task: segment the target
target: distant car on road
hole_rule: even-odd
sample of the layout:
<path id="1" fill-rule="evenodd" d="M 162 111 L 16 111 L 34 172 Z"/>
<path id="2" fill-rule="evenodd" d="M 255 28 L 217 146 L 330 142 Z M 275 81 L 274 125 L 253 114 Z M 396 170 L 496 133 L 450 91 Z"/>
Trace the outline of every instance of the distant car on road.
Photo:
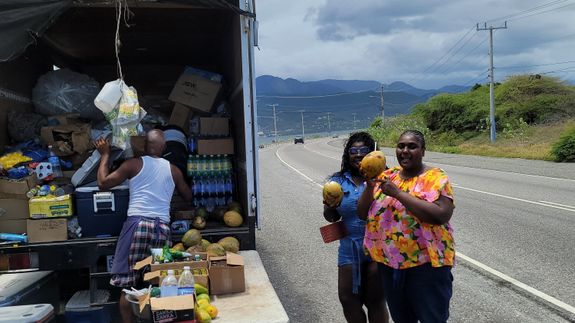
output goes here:
<path id="1" fill-rule="evenodd" d="M 294 144 L 298 144 L 299 143 L 304 144 L 304 138 L 302 137 L 295 137 L 294 140 Z"/>
<path id="2" fill-rule="evenodd" d="M 335 134 L 331 137 L 333 138 L 337 138 L 340 136 L 336 134 Z"/>

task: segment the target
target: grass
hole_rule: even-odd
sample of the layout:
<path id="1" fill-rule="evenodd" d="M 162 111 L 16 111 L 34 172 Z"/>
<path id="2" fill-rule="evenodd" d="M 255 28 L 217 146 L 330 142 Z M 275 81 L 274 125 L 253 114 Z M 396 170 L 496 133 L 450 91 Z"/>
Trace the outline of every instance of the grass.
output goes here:
<path id="1" fill-rule="evenodd" d="M 553 143 L 557 142 L 562 134 L 569 129 L 575 128 L 575 120 L 570 120 L 566 122 L 548 125 L 530 126 L 528 131 L 524 133 L 516 135 L 505 135 L 499 133 L 495 144 L 491 144 L 488 132 L 465 141 L 455 146 L 450 146 L 430 145 L 429 149 L 442 152 L 475 155 L 497 157 L 531 159 L 552 161 L 553 157 L 550 153 Z"/>

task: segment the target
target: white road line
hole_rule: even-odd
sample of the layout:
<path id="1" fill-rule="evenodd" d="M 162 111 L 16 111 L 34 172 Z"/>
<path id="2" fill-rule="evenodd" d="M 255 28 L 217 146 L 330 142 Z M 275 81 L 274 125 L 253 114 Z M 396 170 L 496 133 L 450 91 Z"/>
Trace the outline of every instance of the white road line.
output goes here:
<path id="1" fill-rule="evenodd" d="M 457 185 L 452 186 L 461 189 L 475 192 L 489 195 L 519 201 L 532 204 L 548 207 L 559 209 L 572 212 L 575 212 L 575 209 L 571 209 L 566 207 L 557 206 L 552 204 L 549 204 L 533 201 L 528 200 L 494 193 L 478 190 Z"/>
<path id="2" fill-rule="evenodd" d="M 575 314 L 575 307 L 561 301 L 534 288 L 490 267 L 459 252 L 456 252 L 456 257 L 460 258 L 465 261 L 497 277 L 510 283 L 519 288 L 524 290 L 529 293 L 566 311 Z M 312 179 L 286 162 L 279 156 L 279 147 L 275 153 L 276 157 L 285 165 L 299 174 L 306 179 L 320 187 L 324 187 Z M 472 189 L 465 188 L 458 186 L 460 188 L 487 194 L 504 197 L 506 197 L 498 194 L 490 193 Z M 508 197 L 509 198 L 546 206 L 551 206 L 549 205 L 525 200 Z"/>
<path id="3" fill-rule="evenodd" d="M 561 206 L 563 207 L 575 209 L 575 206 L 561 204 L 547 201 L 541 201 L 539 202 L 549 204 Z"/>
<path id="4" fill-rule="evenodd" d="M 460 253 L 456 252 L 456 256 L 471 264 L 484 270 L 528 292 L 554 305 L 572 313 L 575 314 L 575 307 L 565 303 L 553 297 L 531 287 L 507 275 L 481 263 Z"/>

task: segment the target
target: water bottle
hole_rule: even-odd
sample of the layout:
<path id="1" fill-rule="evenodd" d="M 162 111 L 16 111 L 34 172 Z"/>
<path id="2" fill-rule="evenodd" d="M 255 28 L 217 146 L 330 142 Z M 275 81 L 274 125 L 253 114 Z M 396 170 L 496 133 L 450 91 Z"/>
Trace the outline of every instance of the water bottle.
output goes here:
<path id="1" fill-rule="evenodd" d="M 167 271 L 167 275 L 163 280 L 161 284 L 160 291 L 161 289 L 161 297 L 165 297 L 176 296 L 178 295 L 178 282 L 175 276 L 174 272 L 175 271 L 171 269 Z"/>
<path id="2" fill-rule="evenodd" d="M 48 161 L 51 165 L 52 166 L 53 178 L 62 177 L 63 177 L 63 175 L 60 164 L 60 161 L 58 157 L 53 150 L 53 149 L 52 145 L 48 146 L 49 152 L 49 156 Z"/>
<path id="3" fill-rule="evenodd" d="M 195 281 L 189 266 L 184 266 L 183 272 L 182 273 L 178 281 L 177 288 L 177 295 L 193 295 L 195 292 L 195 286 L 194 288 Z"/>

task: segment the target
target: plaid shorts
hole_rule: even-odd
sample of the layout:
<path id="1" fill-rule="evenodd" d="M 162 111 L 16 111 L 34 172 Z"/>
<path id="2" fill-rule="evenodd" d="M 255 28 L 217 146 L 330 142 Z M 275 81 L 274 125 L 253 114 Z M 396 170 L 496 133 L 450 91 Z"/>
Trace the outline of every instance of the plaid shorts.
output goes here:
<path id="1" fill-rule="evenodd" d="M 143 273 L 143 269 L 137 271 L 133 270 L 135 264 L 140 261 L 151 255 L 150 248 L 160 248 L 164 246 L 169 239 L 170 235 L 170 227 L 164 223 L 160 223 L 160 230 L 159 238 L 156 233 L 155 221 L 145 219 L 140 221 L 134 233 L 130 246 L 129 258 L 128 260 L 130 272 L 126 274 L 113 274 L 110 280 L 110 285 L 118 287 L 136 287 L 142 284 Z"/>

